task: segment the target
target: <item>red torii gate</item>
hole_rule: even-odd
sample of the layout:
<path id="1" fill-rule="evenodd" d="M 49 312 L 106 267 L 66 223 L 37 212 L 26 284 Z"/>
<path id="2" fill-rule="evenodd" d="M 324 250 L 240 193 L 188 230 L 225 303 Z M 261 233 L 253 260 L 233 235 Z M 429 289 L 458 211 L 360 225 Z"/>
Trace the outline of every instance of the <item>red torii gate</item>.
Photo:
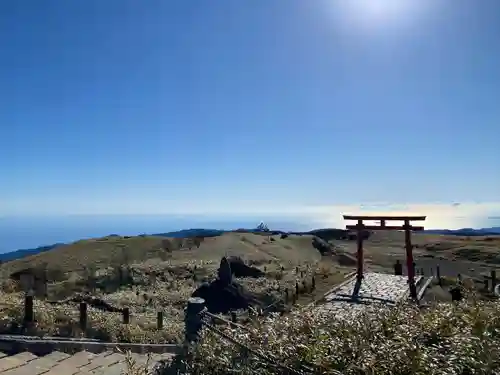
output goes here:
<path id="1" fill-rule="evenodd" d="M 411 241 L 411 235 L 412 231 L 419 231 L 424 230 L 424 226 L 412 226 L 410 221 L 424 221 L 427 216 L 367 216 L 343 215 L 344 220 L 357 220 L 357 225 L 346 225 L 346 229 L 353 229 L 357 231 L 357 278 L 359 283 L 363 277 L 363 251 L 364 231 L 369 230 L 405 230 L 405 243 L 407 267 L 409 288 L 410 288 L 410 294 L 414 299 L 417 296 L 415 282 L 414 278 L 415 272 L 413 265 L 413 247 Z M 403 221 L 404 224 L 400 226 L 394 225 L 386 225 L 386 221 Z M 365 220 L 374 221 L 380 221 L 380 225 L 366 225 L 362 222 Z"/>

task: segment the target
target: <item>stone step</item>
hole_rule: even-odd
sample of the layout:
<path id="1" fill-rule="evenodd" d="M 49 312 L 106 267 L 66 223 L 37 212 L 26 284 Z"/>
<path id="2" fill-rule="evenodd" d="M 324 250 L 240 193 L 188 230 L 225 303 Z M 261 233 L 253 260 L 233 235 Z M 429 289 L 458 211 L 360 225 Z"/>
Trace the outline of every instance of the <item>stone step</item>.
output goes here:
<path id="1" fill-rule="evenodd" d="M 4 373 L 8 370 L 20 367 L 37 358 L 37 356 L 31 353 L 27 352 L 23 352 L 10 356 L 5 356 L 2 358 L 0 358 L 0 373 Z"/>
<path id="2" fill-rule="evenodd" d="M 91 363 L 92 359 L 96 357 L 97 355 L 86 351 L 82 351 L 75 354 L 64 359 L 60 361 L 54 366 L 49 370 L 42 374 L 47 375 L 61 375 L 65 374 L 70 375 L 74 375 L 80 372 L 80 368 Z"/>
<path id="3" fill-rule="evenodd" d="M 70 355 L 65 353 L 55 351 L 45 356 L 41 356 L 32 360 L 21 366 L 3 372 L 3 374 L 8 375 L 38 375 L 43 374 L 47 372 L 61 361 L 70 357 Z"/>
<path id="4" fill-rule="evenodd" d="M 54 351 L 44 356 L 37 356 L 29 352 L 24 352 L 9 356 L 0 352 L 0 373 L 4 375 L 122 375 L 127 369 L 126 354 L 112 351 L 107 351 L 96 354 L 85 351 L 78 352 L 72 355 L 58 351 Z M 175 356 L 171 353 L 165 353 L 161 354 L 155 353 L 150 355 L 150 360 L 147 367 L 150 369 L 154 367 L 158 361 L 168 360 Z M 138 367 L 144 367 L 148 360 L 148 356 L 143 354 L 131 353 L 131 357 Z"/>

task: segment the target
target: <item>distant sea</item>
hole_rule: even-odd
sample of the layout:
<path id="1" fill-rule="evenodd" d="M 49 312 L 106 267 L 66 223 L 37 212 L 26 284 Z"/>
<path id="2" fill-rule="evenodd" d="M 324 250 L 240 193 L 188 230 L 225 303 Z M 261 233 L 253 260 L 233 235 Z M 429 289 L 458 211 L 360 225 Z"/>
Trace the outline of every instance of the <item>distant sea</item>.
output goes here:
<path id="1" fill-rule="evenodd" d="M 120 216 L 107 215 L 91 216 L 74 216 L 46 217 L 0 217 L 0 253 L 59 243 L 66 243 L 88 238 L 102 237 L 110 234 L 131 235 L 161 233 L 193 228 L 220 229 L 228 230 L 242 228 L 255 228 L 263 220 L 270 229 L 278 230 L 297 231 L 314 229 L 319 226 L 300 218 L 256 217 L 232 218 L 171 216 L 156 215 Z"/>
<path id="2" fill-rule="evenodd" d="M 216 229 L 229 230 L 242 228 L 249 229 L 256 228 L 262 220 L 271 230 L 296 231 L 307 231 L 313 229 L 335 226 L 333 223 L 327 224 L 319 217 L 317 221 L 311 217 L 281 217 L 259 216 L 231 217 L 152 215 L 74 215 L 72 216 L 25 217 L 0 217 L 0 254 L 23 249 L 30 249 L 60 243 L 69 243 L 82 239 L 101 237 L 112 234 L 123 235 L 131 235 L 163 233 L 187 229 Z M 500 216 L 488 216 L 490 217 L 455 218 L 451 217 L 447 221 L 442 220 L 426 225 L 426 229 L 443 229 L 450 228 L 455 229 L 467 227 L 481 228 L 488 227 L 500 227 Z M 343 227 L 346 223 L 342 223 L 339 228 Z"/>

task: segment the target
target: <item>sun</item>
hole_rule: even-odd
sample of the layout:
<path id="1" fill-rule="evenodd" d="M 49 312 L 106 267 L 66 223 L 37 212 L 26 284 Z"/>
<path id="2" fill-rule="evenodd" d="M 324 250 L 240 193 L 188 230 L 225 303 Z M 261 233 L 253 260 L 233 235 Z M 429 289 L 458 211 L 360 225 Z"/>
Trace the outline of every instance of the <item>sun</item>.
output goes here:
<path id="1" fill-rule="evenodd" d="M 404 0 L 350 0 L 348 4 L 350 11 L 355 13 L 359 16 L 368 19 L 381 21 L 400 17 L 405 14 L 407 14 L 412 5 L 412 1 Z"/>
<path id="2" fill-rule="evenodd" d="M 368 30 L 408 26 L 414 24 L 417 20 L 426 6 L 427 0 L 332 0 L 332 4 L 338 19 L 347 27 L 359 29 L 370 29 Z"/>

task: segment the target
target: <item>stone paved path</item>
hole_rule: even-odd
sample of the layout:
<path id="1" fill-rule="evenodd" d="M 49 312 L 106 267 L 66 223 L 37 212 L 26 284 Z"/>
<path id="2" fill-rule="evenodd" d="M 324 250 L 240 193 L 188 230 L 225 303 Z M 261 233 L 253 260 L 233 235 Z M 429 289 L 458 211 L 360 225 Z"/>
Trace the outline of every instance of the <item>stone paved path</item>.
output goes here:
<path id="1" fill-rule="evenodd" d="M 408 297 L 409 290 L 406 276 L 398 276 L 389 274 L 377 273 L 366 273 L 361 285 L 357 286 L 355 277 L 347 281 L 337 289 L 331 293 L 325 296 L 325 303 L 317 307 L 323 311 L 335 314 L 340 318 L 350 318 L 358 314 L 367 306 L 372 306 L 378 304 L 392 305 Z M 414 279 L 416 283 L 420 282 L 422 276 L 418 276 Z"/>
<path id="2" fill-rule="evenodd" d="M 72 355 L 57 351 L 54 351 L 47 355 L 39 357 L 29 352 L 23 352 L 10 356 L 0 353 L 0 373 L 4 375 L 102 375 L 120 375 L 127 369 L 126 358 L 124 354 L 108 351 L 96 354 L 86 351 L 82 351 Z M 157 361 L 171 359 L 173 354 L 166 353 L 164 354 L 153 354 L 148 367 L 152 368 Z M 135 359 L 137 364 L 145 365 L 147 360 L 147 355 L 133 353 L 131 356 Z"/>

